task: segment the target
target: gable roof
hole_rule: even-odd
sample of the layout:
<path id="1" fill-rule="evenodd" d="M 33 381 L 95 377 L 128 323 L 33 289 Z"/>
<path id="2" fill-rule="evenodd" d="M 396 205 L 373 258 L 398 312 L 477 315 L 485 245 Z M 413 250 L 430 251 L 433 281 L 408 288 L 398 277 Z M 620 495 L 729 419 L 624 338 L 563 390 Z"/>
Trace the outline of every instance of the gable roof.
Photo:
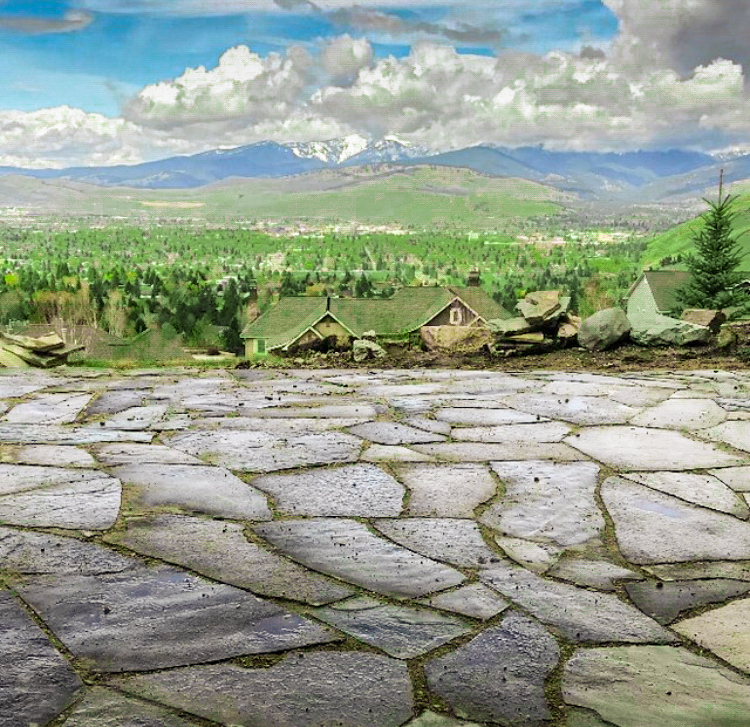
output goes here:
<path id="1" fill-rule="evenodd" d="M 665 270 L 656 270 L 643 272 L 629 290 L 625 297 L 626 302 L 638 286 L 643 281 L 648 285 L 654 298 L 658 311 L 671 311 L 678 303 L 676 295 L 677 290 L 685 285 L 690 279 L 689 271 Z"/>
<path id="2" fill-rule="evenodd" d="M 497 302 L 483 289 L 477 286 L 451 286 L 448 288 L 485 321 L 496 319 L 508 319 L 514 316 Z"/>
<path id="3" fill-rule="evenodd" d="M 266 339 L 266 350 L 283 348 L 299 338 L 302 334 L 326 315 L 328 299 L 319 297 L 283 297 L 255 320 L 246 326 L 241 335 L 242 338 L 259 339 Z"/>

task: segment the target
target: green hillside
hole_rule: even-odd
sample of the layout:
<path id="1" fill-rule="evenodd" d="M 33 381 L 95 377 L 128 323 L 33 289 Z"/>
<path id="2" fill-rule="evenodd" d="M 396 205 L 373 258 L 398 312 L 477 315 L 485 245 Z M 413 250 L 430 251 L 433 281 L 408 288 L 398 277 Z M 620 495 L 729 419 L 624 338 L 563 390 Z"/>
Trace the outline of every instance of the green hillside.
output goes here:
<path id="1" fill-rule="evenodd" d="M 666 257 L 674 260 L 677 255 L 691 252 L 693 248 L 692 241 L 695 235 L 703 227 L 703 218 L 699 217 L 677 226 L 657 236 L 649 242 L 642 259 L 643 267 L 657 267 Z M 750 194 L 743 194 L 737 198 L 733 209 L 737 214 L 733 225 L 734 233 L 743 257 L 741 269 L 750 272 Z M 676 265 L 667 263 L 665 267 L 684 267 L 684 265 Z"/>

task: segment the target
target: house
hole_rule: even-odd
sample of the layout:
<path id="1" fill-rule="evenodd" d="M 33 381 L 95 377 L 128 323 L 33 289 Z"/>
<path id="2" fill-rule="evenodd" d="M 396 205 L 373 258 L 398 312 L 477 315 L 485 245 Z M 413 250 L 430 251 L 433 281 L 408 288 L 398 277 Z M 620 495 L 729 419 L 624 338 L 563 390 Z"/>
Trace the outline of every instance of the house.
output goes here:
<path id="1" fill-rule="evenodd" d="M 657 315 L 668 315 L 670 311 L 674 309 L 678 303 L 676 295 L 678 289 L 684 286 L 690 278 L 690 273 L 686 271 L 666 270 L 658 270 L 643 272 L 631 287 L 625 297 L 627 315 L 630 320 L 648 318 Z"/>
<path id="2" fill-rule="evenodd" d="M 289 351 L 306 346 L 316 341 L 335 335 L 343 345 L 372 331 L 380 338 L 397 338 L 407 336 L 426 326 L 480 326 L 493 319 L 512 317 L 509 313 L 479 287 L 446 286 L 442 287 L 411 287 L 399 289 L 391 299 L 285 297 L 245 328 L 242 334 L 247 356 L 262 355 L 272 351 Z"/>

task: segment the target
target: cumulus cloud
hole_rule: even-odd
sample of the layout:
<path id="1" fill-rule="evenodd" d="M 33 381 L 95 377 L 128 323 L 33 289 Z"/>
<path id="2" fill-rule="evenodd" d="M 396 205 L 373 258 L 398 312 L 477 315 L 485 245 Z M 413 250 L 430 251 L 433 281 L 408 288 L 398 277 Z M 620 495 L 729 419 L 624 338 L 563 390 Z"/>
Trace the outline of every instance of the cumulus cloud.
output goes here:
<path id="1" fill-rule="evenodd" d="M 346 85 L 353 83 L 363 69 L 370 67 L 373 61 L 373 50 L 368 40 L 364 38 L 355 39 L 347 35 L 345 35 L 334 39 L 325 45 L 320 56 L 320 63 L 323 69 L 335 84 Z"/>
<path id="2" fill-rule="evenodd" d="M 94 17 L 91 13 L 77 10 L 70 10 L 60 19 L 51 19 L 28 16 L 8 15 L 0 15 L 0 29 L 31 35 L 42 34 L 74 32 L 85 28 L 93 21 Z"/>

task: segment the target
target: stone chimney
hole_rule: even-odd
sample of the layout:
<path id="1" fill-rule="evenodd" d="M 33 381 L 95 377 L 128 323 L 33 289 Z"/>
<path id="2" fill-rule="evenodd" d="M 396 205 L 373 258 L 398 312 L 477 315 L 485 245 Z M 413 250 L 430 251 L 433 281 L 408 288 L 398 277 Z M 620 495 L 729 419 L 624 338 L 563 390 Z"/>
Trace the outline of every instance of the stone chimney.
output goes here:
<path id="1" fill-rule="evenodd" d="M 481 276 L 479 270 L 471 270 L 468 275 L 466 285 L 469 287 L 480 287 L 481 283 Z"/>

